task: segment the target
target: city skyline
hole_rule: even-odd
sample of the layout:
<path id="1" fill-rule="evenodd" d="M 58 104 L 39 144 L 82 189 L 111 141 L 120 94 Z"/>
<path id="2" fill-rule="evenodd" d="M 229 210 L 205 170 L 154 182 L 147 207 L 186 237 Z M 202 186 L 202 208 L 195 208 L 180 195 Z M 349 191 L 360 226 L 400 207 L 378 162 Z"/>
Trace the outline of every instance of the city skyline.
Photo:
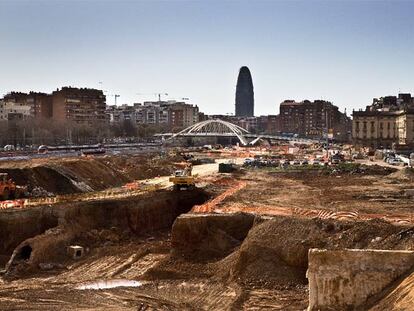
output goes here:
<path id="1" fill-rule="evenodd" d="M 0 1 L 0 37 L 2 41 L 1 58 L 0 94 L 4 95 L 10 91 L 37 91 L 50 92 L 61 86 L 89 87 L 106 90 L 108 104 L 113 104 L 112 94 L 121 94 L 118 104 L 157 100 L 155 95 L 140 96 L 136 94 L 168 93 L 170 98 L 179 100 L 185 96 L 207 114 L 230 113 L 234 112 L 234 98 L 238 69 L 244 65 L 249 67 L 255 81 L 255 115 L 278 114 L 280 102 L 286 99 L 326 99 L 339 106 L 340 110 L 363 109 L 372 102 L 372 98 L 404 92 L 414 92 L 413 66 L 411 61 L 414 45 L 410 40 L 414 22 L 410 17 L 414 4 L 409 2 L 294 2 L 216 2 L 118 2 L 20 1 Z"/>

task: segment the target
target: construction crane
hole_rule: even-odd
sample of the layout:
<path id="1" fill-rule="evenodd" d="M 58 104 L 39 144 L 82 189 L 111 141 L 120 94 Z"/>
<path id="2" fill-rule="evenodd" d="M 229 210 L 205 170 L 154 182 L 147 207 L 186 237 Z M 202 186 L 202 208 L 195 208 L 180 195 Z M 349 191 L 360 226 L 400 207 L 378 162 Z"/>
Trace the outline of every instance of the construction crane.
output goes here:
<path id="1" fill-rule="evenodd" d="M 161 96 L 168 96 L 168 93 L 136 93 L 136 95 L 154 95 L 158 97 L 158 101 L 160 102 L 161 100 Z"/>
<path id="2" fill-rule="evenodd" d="M 117 98 L 118 98 L 121 96 L 117 94 L 110 94 L 107 96 L 113 96 L 114 98 L 115 107 L 117 104 Z"/>

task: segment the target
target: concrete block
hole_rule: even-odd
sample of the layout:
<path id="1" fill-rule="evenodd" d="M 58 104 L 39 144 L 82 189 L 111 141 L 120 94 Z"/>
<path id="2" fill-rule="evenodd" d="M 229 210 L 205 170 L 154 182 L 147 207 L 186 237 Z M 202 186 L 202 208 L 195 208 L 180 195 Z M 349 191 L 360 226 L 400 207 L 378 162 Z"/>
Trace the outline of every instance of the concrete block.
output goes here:
<path id="1" fill-rule="evenodd" d="M 368 298 L 381 292 L 396 279 L 401 276 L 414 266 L 414 251 L 392 250 L 361 250 L 357 249 L 337 250 L 332 250 L 310 249 L 308 255 L 309 267 L 308 265 L 307 277 L 309 281 L 309 305 L 308 310 L 351 310 L 362 307 Z"/>
<path id="2" fill-rule="evenodd" d="M 73 259 L 79 259 L 83 257 L 84 253 L 84 248 L 81 246 L 73 245 L 75 246 L 68 246 L 67 250 L 67 254 Z"/>

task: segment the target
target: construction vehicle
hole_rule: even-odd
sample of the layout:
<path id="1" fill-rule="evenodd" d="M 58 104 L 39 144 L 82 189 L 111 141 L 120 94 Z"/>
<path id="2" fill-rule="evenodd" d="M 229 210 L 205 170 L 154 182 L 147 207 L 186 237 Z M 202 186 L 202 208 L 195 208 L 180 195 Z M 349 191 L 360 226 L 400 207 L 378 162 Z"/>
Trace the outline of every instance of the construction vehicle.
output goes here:
<path id="1" fill-rule="evenodd" d="M 24 193 L 24 188 L 18 186 L 12 181 L 13 180 L 8 178 L 8 174 L 6 173 L 0 173 L 0 200 L 4 200 L 15 199 L 20 198 Z"/>
<path id="2" fill-rule="evenodd" d="M 219 173 L 230 173 L 236 170 L 235 164 L 231 162 L 226 162 L 228 163 L 219 163 Z"/>
<path id="3" fill-rule="evenodd" d="M 191 163 L 187 163 L 189 164 L 186 164 L 184 169 L 176 170 L 173 176 L 169 178 L 169 181 L 173 183 L 173 186 L 174 190 L 179 190 L 183 189 L 187 190 L 191 190 L 195 188 L 195 176 L 192 175 L 192 167 Z"/>

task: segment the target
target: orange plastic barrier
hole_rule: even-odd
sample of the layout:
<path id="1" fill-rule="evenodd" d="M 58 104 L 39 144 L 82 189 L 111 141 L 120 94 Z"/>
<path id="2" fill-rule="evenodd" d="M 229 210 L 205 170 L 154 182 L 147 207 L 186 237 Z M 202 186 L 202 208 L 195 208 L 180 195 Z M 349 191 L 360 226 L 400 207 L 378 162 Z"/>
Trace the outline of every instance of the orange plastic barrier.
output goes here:
<path id="1" fill-rule="evenodd" d="M 6 201 L 0 201 L 0 209 L 21 208 L 24 208 L 24 205 L 25 201 L 23 200 L 8 200 Z"/>
<path id="2" fill-rule="evenodd" d="M 194 206 L 191 211 L 195 213 L 202 213 L 213 212 L 216 206 L 222 201 L 226 198 L 232 195 L 246 186 L 246 182 L 236 182 L 235 185 L 228 189 L 224 192 L 212 200 L 209 201 L 204 204 Z"/>

